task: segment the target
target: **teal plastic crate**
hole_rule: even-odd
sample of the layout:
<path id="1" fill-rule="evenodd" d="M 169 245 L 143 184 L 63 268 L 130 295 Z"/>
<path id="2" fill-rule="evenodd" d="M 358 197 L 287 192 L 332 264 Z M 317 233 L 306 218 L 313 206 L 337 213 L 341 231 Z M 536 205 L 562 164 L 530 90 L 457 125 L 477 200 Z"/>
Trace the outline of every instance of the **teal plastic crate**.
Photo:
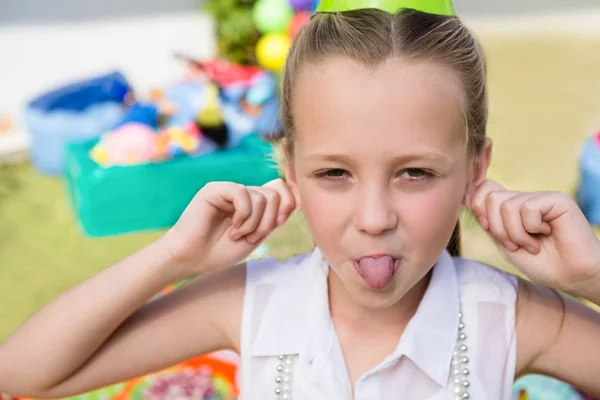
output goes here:
<path id="1" fill-rule="evenodd" d="M 160 163 L 156 163 L 123 167 L 119 166 L 104 168 L 99 166 L 89 158 L 89 151 L 98 140 L 93 140 L 82 143 L 71 143 L 66 147 L 66 179 L 69 196 L 74 210 L 85 235 L 97 237 L 168 228 L 174 224 L 196 193 L 207 183 L 213 181 L 230 181 L 252 186 L 261 185 L 280 176 L 276 165 L 272 158 L 272 146 L 254 134 L 243 139 L 239 145 L 232 149 L 222 150 L 196 157 L 185 157 Z"/>

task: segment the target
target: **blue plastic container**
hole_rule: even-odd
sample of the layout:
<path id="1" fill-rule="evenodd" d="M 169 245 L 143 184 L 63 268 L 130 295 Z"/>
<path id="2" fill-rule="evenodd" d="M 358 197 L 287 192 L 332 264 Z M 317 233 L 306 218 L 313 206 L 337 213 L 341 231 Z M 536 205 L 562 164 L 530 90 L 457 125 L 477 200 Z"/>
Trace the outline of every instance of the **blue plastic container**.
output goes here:
<path id="1" fill-rule="evenodd" d="M 41 172 L 47 174 L 62 174 L 64 170 L 64 151 L 67 144 L 73 142 L 80 142 L 95 138 L 117 126 L 124 116 L 125 112 L 123 101 L 129 89 L 129 85 L 123 75 L 117 71 L 105 75 L 63 86 L 49 92 L 35 99 L 29 103 L 25 111 L 25 122 L 31 137 L 30 156 L 33 165 Z"/>
<path id="2" fill-rule="evenodd" d="M 579 182 L 577 193 L 577 201 L 581 209 L 591 225 L 600 225 L 600 142 L 597 135 L 593 135 L 585 141 L 580 156 L 579 167 L 580 171 Z"/>

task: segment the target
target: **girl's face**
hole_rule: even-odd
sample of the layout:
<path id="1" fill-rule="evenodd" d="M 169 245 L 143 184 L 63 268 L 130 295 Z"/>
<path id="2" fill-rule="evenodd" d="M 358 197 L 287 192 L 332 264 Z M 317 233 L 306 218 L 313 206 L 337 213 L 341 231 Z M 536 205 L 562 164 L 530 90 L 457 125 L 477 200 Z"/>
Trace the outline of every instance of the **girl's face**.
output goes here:
<path id="1" fill-rule="evenodd" d="M 426 275 L 446 247 L 460 212 L 460 207 L 473 179 L 471 168 L 474 160 L 468 158 L 465 131 L 461 115 L 461 88 L 452 72 L 435 65 L 420 64 L 394 59 L 377 68 L 368 68 L 359 63 L 344 59 L 335 59 L 313 66 L 303 68 L 297 78 L 293 101 L 293 112 L 295 124 L 294 152 L 286 167 L 287 178 L 299 198 L 316 243 L 347 291 L 362 304 L 369 307 L 385 307 L 393 304 Z"/>

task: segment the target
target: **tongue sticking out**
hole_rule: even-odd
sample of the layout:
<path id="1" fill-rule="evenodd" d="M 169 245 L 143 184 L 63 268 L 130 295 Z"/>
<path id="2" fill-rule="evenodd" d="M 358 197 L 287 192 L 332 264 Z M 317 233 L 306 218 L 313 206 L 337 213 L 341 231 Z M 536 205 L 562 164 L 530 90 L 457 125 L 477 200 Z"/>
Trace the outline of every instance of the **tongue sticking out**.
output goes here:
<path id="1" fill-rule="evenodd" d="M 358 269 L 361 275 L 368 285 L 375 289 L 381 289 L 387 286 L 391 281 L 393 277 L 395 264 L 396 262 L 391 256 L 383 256 L 378 258 L 368 257 L 360 259 L 357 263 Z"/>

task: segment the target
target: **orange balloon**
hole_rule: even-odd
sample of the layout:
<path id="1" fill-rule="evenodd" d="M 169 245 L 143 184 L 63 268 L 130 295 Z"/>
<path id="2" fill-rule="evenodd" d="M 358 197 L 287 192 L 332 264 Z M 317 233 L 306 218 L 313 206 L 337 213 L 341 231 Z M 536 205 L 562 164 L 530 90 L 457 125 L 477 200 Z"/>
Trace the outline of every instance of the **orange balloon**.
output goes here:
<path id="1" fill-rule="evenodd" d="M 312 14 L 307 11 L 300 11 L 295 14 L 289 23 L 287 32 L 291 40 L 293 40 L 304 26 L 309 22 Z"/>

